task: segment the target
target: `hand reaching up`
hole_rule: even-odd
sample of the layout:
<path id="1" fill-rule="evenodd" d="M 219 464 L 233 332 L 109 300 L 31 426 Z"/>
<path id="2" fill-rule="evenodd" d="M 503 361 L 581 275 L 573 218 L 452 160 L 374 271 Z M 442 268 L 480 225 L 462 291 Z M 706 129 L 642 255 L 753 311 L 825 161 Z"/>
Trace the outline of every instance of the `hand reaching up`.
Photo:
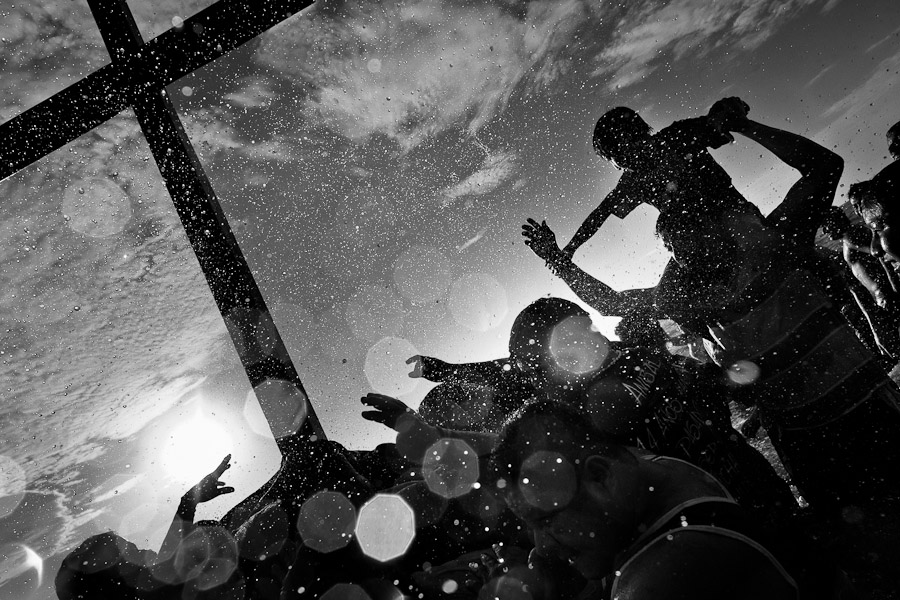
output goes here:
<path id="1" fill-rule="evenodd" d="M 398 399 L 378 393 L 370 393 L 361 398 L 361 402 L 375 410 L 365 411 L 361 414 L 365 419 L 382 424 L 398 432 L 396 443 L 397 450 L 403 456 L 414 463 L 419 464 L 423 462 L 426 450 L 434 443 L 440 439 L 440 433 L 438 429 L 428 424 L 415 412 Z"/>
<path id="2" fill-rule="evenodd" d="M 539 223 L 529 217 L 526 222 L 522 227 L 522 234 L 525 238 L 525 244 L 530 247 L 532 251 L 549 265 L 553 265 L 566 255 L 558 247 L 555 234 L 545 221 Z"/>
<path id="3" fill-rule="evenodd" d="M 222 475 L 230 466 L 231 455 L 229 453 L 214 470 L 205 476 L 184 495 L 188 496 L 197 504 L 211 500 L 221 495 L 234 492 L 234 488 L 227 486 L 220 479 Z"/>
<path id="4" fill-rule="evenodd" d="M 400 400 L 386 395 L 375 393 L 370 393 L 360 399 L 362 403 L 375 409 L 362 412 L 362 417 L 373 422 L 380 423 L 396 431 L 400 431 L 398 427 L 403 417 L 413 418 L 417 416 L 416 413 Z"/>
<path id="5" fill-rule="evenodd" d="M 409 377 L 414 378 L 423 378 L 436 383 L 442 382 L 447 375 L 452 371 L 452 366 L 448 363 L 437 358 L 421 355 L 415 355 L 406 360 L 406 364 L 413 365 L 413 370 L 409 373 Z"/>

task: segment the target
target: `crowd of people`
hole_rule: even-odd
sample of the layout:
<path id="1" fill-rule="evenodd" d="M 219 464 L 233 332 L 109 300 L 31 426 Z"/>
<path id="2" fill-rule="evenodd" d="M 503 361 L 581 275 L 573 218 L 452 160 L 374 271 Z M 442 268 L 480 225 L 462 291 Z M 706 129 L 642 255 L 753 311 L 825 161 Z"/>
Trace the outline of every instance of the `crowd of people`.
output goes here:
<path id="1" fill-rule="evenodd" d="M 900 195 L 900 122 L 888 131 L 889 151 L 896 160 L 871 179 L 850 186 L 848 210 L 833 207 L 844 164 L 839 155 L 800 135 L 755 122 L 743 100 L 725 97 L 701 117 L 679 121 L 655 133 L 637 113 L 621 106 L 601 116 L 594 131 L 594 149 L 624 172 L 618 184 L 562 248 L 546 222 L 528 219 L 522 230 L 525 242 L 584 303 L 604 315 L 622 317 L 613 342 L 597 330 L 584 306 L 561 298 L 539 297 L 516 317 L 510 333 L 508 358 L 457 365 L 429 356 L 411 356 L 412 375 L 437 382 L 415 411 L 394 397 L 366 394 L 362 416 L 396 430 L 397 442 L 355 452 L 323 439 L 299 438 L 277 474 L 218 521 L 194 521 L 195 506 L 232 490 L 221 481 L 230 457 L 185 494 L 159 552 L 141 551 L 111 531 L 88 539 L 65 558 L 55 580 L 59 598 L 361 599 L 638 600 L 900 599 L 900 479 L 892 469 L 900 460 L 900 390 L 889 374 L 900 359 L 900 235 L 890 203 Z M 655 288 L 617 291 L 577 267 L 574 254 L 612 215 L 623 217 L 643 202 L 659 210 L 656 232 L 672 256 Z M 748 138 L 800 173 L 798 179 L 768 216 L 742 196 L 708 150 L 733 141 L 735 133 Z M 413 516 L 414 532 L 403 550 L 386 557 L 368 552 L 352 522 L 376 496 L 399 497 Z M 842 248 L 837 254 L 817 246 L 820 228 Z M 381 536 L 399 535 L 401 526 L 385 516 Z M 761 454 L 758 430 L 764 430 L 772 450 Z"/>

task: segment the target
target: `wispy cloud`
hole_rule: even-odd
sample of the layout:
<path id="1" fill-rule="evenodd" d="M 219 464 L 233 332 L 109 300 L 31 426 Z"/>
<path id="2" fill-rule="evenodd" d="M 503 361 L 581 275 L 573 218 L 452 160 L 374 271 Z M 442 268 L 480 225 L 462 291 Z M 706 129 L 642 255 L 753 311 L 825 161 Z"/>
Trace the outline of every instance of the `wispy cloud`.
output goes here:
<path id="1" fill-rule="evenodd" d="M 625 87 L 636 82 L 650 74 L 670 57 L 675 61 L 689 54 L 696 59 L 714 48 L 726 45 L 745 50 L 752 50 L 761 44 L 800 10 L 823 0 L 721 0 L 713 3 L 705 0 L 674 0 L 662 6 L 657 2 L 632 3 L 619 18 L 612 40 L 600 54 L 594 75 L 610 78 L 607 85 L 610 89 Z"/>
<path id="2" fill-rule="evenodd" d="M 812 86 L 833 69 L 833 65 L 829 65 L 823 69 L 807 82 L 807 83 L 804 87 L 808 88 Z"/>
<path id="3" fill-rule="evenodd" d="M 311 119 L 328 125 L 352 140 L 360 140 L 376 132 L 395 137 L 407 150 L 433 134 L 452 125 L 476 131 L 506 107 L 511 95 L 518 85 L 545 86 L 563 71 L 554 56 L 570 43 L 572 32 L 586 21 L 588 3 L 578 0 L 536 1 L 514 10 L 504 3 L 460 3 L 432 0 L 413 3 L 395 0 L 379 3 L 348 3 L 341 7 L 339 17 L 320 9 L 290 20 L 263 39 L 257 60 L 285 75 L 313 88 L 302 108 Z"/>
<path id="4" fill-rule="evenodd" d="M 896 100 L 900 87 L 900 52 L 896 52 L 873 67 L 868 78 L 825 110 L 823 115 L 830 123 L 825 129 L 817 133 L 815 138 L 821 140 L 829 147 L 833 147 L 844 156 L 846 162 L 844 172 L 845 182 L 854 182 L 870 176 L 883 167 L 888 157 L 885 135 L 888 128 L 898 120 L 897 104 Z M 853 148 L 852 154 L 846 150 Z"/>
<path id="5" fill-rule="evenodd" d="M 59 91 L 109 61 L 98 29 L 86 4 L 81 2 L 62 3 L 56 2 L 11 2 L 0 0 L 0 72 L 0 121 L 6 120 Z"/>
<path id="6" fill-rule="evenodd" d="M 271 89 L 267 82 L 258 78 L 254 78 L 243 83 L 239 90 L 228 94 L 223 98 L 236 106 L 250 109 L 268 107 L 276 96 L 275 92 Z"/>
<path id="7" fill-rule="evenodd" d="M 872 52 L 885 43 L 892 39 L 897 40 L 900 36 L 900 27 L 899 27 L 890 33 L 882 38 L 878 40 L 868 47 L 865 51 L 867 54 Z"/>
<path id="8" fill-rule="evenodd" d="M 483 195 L 493 191 L 514 176 L 518 170 L 518 162 L 516 154 L 511 152 L 499 152 L 488 154 L 479 169 L 458 183 L 447 189 L 442 194 L 442 205 L 447 206 L 457 199 L 471 195 Z"/>
<path id="9" fill-rule="evenodd" d="M 900 72 L 900 51 L 882 61 L 873 69 L 870 77 L 851 92 L 831 105 L 825 112 L 825 116 L 835 118 L 850 112 L 863 112 L 872 113 L 871 108 L 897 97 L 898 79 Z M 896 102 L 890 102 L 890 108 L 896 112 Z"/>

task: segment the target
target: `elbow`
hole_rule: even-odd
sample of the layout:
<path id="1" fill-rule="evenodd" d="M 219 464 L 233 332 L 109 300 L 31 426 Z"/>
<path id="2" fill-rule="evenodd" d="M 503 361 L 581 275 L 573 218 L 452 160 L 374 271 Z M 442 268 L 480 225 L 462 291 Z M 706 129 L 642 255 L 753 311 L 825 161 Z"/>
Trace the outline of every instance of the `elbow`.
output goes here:
<path id="1" fill-rule="evenodd" d="M 833 181 L 835 182 L 839 181 L 844 169 L 844 159 L 839 155 L 829 150 L 822 148 L 821 154 L 804 169 L 803 175 L 823 180 Z"/>
<path id="2" fill-rule="evenodd" d="M 837 180 L 839 180 L 844 170 L 844 159 L 839 155 L 831 151 L 827 151 L 827 156 L 823 160 L 823 168 L 827 174 Z"/>

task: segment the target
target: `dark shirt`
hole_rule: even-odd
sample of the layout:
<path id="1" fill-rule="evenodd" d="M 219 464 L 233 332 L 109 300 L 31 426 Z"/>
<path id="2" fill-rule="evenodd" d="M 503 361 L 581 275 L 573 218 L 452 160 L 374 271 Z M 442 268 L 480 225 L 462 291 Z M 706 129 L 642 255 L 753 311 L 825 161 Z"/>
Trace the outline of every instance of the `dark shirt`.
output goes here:
<path id="1" fill-rule="evenodd" d="M 652 136 L 639 153 L 635 168 L 625 170 L 614 189 L 602 202 L 613 205 L 613 214 L 622 219 L 642 203 L 650 204 L 662 212 L 673 205 L 690 205 L 695 210 L 704 206 L 729 207 L 756 210 L 733 186 L 729 175 L 716 161 L 708 151 L 708 147 L 716 148 L 732 140 L 731 136 L 720 132 L 713 128 L 704 116 L 675 122 Z"/>

